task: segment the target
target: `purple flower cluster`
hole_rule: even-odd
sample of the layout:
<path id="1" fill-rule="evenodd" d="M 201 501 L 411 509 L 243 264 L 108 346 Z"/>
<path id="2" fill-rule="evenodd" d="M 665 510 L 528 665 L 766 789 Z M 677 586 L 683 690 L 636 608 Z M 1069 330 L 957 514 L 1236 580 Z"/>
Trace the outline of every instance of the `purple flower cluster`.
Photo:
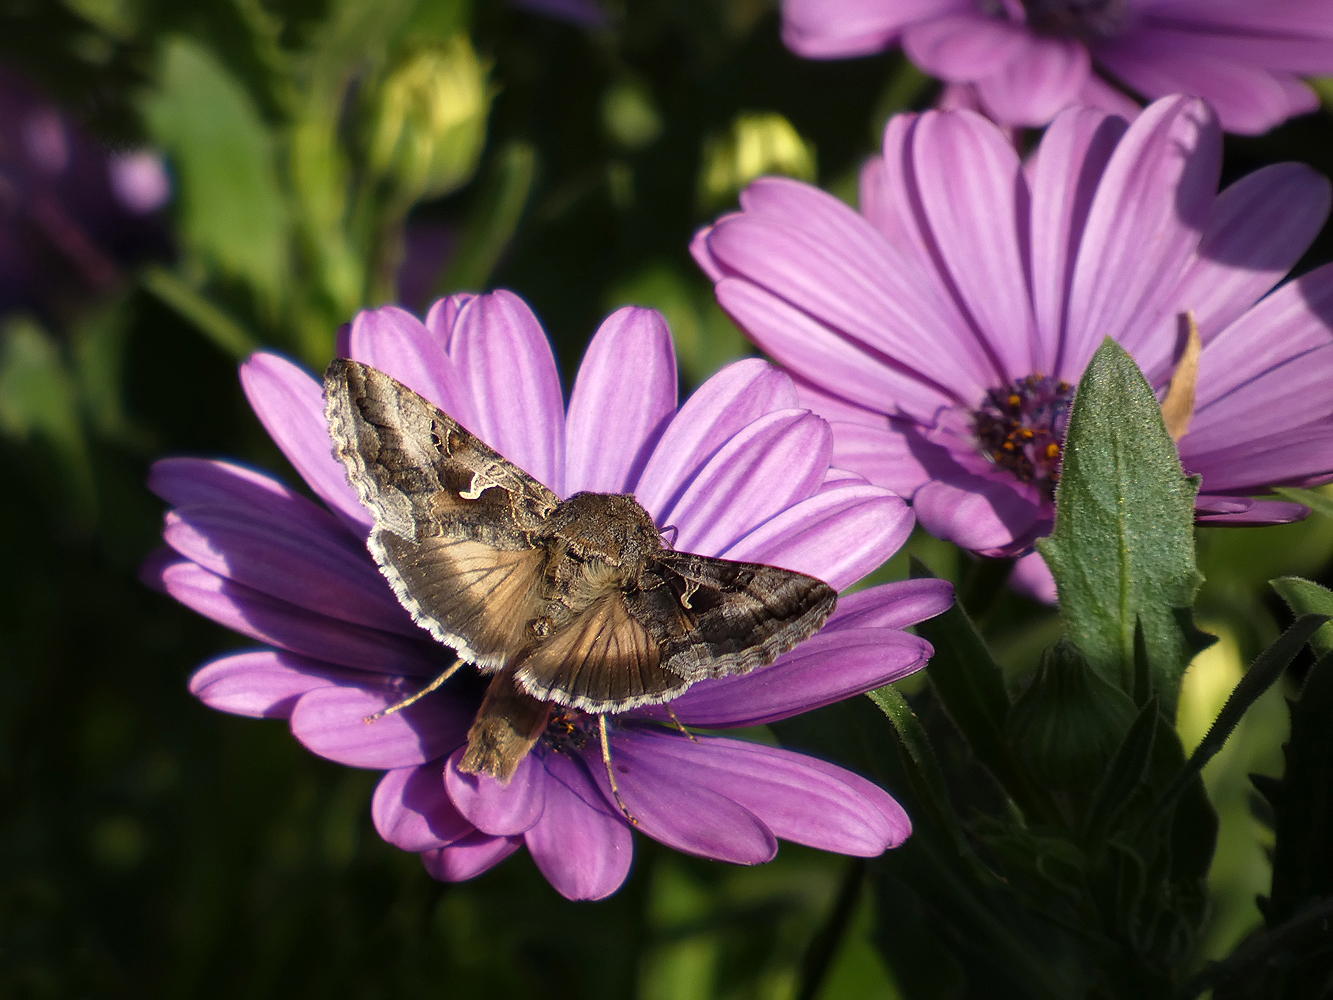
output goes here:
<path id="1" fill-rule="evenodd" d="M 950 84 L 971 87 L 985 112 L 1002 125 L 1043 126 L 1065 107 L 1078 104 L 1129 115 L 1136 109 L 1124 90 L 1152 99 L 1176 93 L 1202 96 L 1214 104 L 1226 131 L 1256 134 L 1318 106 L 1316 94 L 1297 77 L 1333 73 L 1333 0 L 924 0 L 784 0 L 784 38 L 795 52 L 814 59 L 866 55 L 898 44 L 917 66 Z"/>
<path id="2" fill-rule="evenodd" d="M 287 718 L 296 737 L 313 752 L 350 766 L 384 770 L 371 811 L 385 840 L 421 855 L 429 873 L 445 881 L 472 878 L 524 845 L 552 886 L 569 898 L 603 898 L 623 884 L 632 856 L 632 830 L 609 789 L 593 718 L 562 713 L 507 786 L 456 767 L 482 688 L 461 675 L 407 709 L 367 724 L 365 718 L 417 691 L 453 659 L 411 620 L 365 550 L 369 520 L 332 455 L 319 380 L 278 355 L 261 352 L 241 367 L 245 392 L 264 425 L 325 508 L 266 474 L 222 461 L 179 458 L 156 463 L 150 486 L 171 505 L 164 533 L 168 548 L 144 569 L 149 580 L 186 605 L 266 646 L 222 657 L 197 671 L 190 688 L 213 708 L 242 715 Z M 845 588 L 882 563 L 910 533 L 913 515 L 896 495 L 830 463 L 835 446 L 828 423 L 803 408 L 790 377 L 759 360 L 741 361 L 719 372 L 678 409 L 675 359 L 668 330 L 657 312 L 627 307 L 607 318 L 588 347 L 566 411 L 554 359 L 539 323 L 521 299 L 504 291 L 439 301 L 423 322 L 393 306 L 357 315 L 340 352 L 387 372 L 429 399 L 562 497 L 579 491 L 632 492 L 682 550 L 784 566 Z M 742 864 L 772 859 L 779 838 L 857 856 L 874 856 L 908 836 L 909 821 L 892 797 L 855 773 L 779 748 L 716 735 L 683 736 L 658 705 L 611 719 L 610 747 L 620 794 L 642 833 L 683 851 Z M 874 587 L 845 597 L 824 630 L 766 669 L 696 685 L 671 706 L 681 723 L 706 729 L 765 724 L 872 689 L 922 667 L 932 649 L 903 628 L 946 609 L 953 596 L 947 583 L 927 580 Z"/>
<path id="3" fill-rule="evenodd" d="M 161 160 L 153 153 L 138 151 L 108 153 L 28 84 L 0 66 L 0 311 L 19 306 L 52 307 L 64 298 L 105 291 L 117 282 L 124 261 L 166 249 L 165 231 L 153 213 L 167 201 L 171 188 Z"/>
<path id="4" fill-rule="evenodd" d="M 929 532 L 984 555 L 1020 555 L 1053 526 L 1052 494 L 1070 394 L 1099 343 L 1109 334 L 1128 350 L 1163 398 L 1186 347 L 1187 313 L 1194 314 L 1202 339 L 1192 420 L 1178 444 L 1184 468 L 1203 477 L 1196 515 L 1208 523 L 1268 524 L 1304 517 L 1303 506 L 1253 497 L 1276 485 L 1310 486 L 1333 479 L 1333 264 L 1274 289 L 1314 239 L 1329 213 L 1329 182 L 1301 163 L 1269 165 L 1217 193 L 1222 149 L 1217 118 L 1203 101 L 1174 96 L 1154 103 L 1131 123 L 1093 108 L 1070 109 L 1057 117 L 1026 164 L 997 125 L 967 110 L 895 116 L 887 125 L 882 155 L 861 174 L 861 215 L 819 189 L 785 179 L 760 179 L 742 194 L 742 209 L 697 234 L 694 256 L 716 283 L 717 300 L 756 342 L 794 374 L 802 402 L 832 422 L 834 463 L 910 499 L 918 519 Z M 1034 555 L 1024 569 L 1050 595 L 1050 580 Z"/>

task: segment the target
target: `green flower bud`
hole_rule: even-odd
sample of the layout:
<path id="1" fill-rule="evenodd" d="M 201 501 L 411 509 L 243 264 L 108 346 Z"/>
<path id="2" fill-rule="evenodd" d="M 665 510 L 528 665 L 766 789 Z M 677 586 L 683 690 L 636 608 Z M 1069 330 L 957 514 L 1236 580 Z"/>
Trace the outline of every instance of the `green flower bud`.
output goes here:
<path id="1" fill-rule="evenodd" d="M 814 146 L 804 140 L 786 118 L 778 113 L 742 113 L 734 121 L 728 134 L 710 137 L 704 144 L 699 181 L 699 201 L 706 207 L 716 206 L 729 200 L 754 179 L 766 174 L 780 174 L 811 182 L 816 178 L 816 159 Z"/>
<path id="2" fill-rule="evenodd" d="M 1006 736 L 1036 780 L 1052 788 L 1090 790 L 1097 784 L 1138 713 L 1132 698 L 1097 675 L 1069 641 L 1063 640 L 1047 649 L 1034 680 L 1012 707 L 1006 721 Z"/>
<path id="3" fill-rule="evenodd" d="M 375 176 L 391 178 L 406 202 L 441 196 L 463 185 L 475 172 L 482 151 L 492 93 L 488 83 L 489 66 L 480 62 L 467 36 L 459 33 L 445 42 L 417 48 L 390 73 L 380 88 L 377 112 L 369 147 L 369 167 Z"/>

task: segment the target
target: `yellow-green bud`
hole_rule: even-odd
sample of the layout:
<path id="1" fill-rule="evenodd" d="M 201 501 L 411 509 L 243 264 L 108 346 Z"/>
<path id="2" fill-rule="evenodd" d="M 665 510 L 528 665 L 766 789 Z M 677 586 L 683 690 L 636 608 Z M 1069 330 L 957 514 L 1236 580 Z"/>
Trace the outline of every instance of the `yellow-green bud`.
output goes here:
<path id="1" fill-rule="evenodd" d="M 402 196 L 409 202 L 441 196 L 463 185 L 474 174 L 484 145 L 486 125 L 492 94 L 488 81 L 489 67 L 480 61 L 467 36 L 459 33 L 445 42 L 416 48 L 390 72 L 380 88 L 377 113 L 370 141 L 369 164 L 374 175 L 391 177 Z"/>
<path id="2" fill-rule="evenodd" d="M 738 116 L 727 133 L 711 137 L 705 142 L 699 179 L 699 201 L 706 207 L 716 206 L 729 200 L 754 179 L 766 174 L 779 174 L 813 182 L 816 176 L 816 157 L 813 145 L 805 141 L 786 118 L 779 114 L 771 113 L 744 113 Z"/>

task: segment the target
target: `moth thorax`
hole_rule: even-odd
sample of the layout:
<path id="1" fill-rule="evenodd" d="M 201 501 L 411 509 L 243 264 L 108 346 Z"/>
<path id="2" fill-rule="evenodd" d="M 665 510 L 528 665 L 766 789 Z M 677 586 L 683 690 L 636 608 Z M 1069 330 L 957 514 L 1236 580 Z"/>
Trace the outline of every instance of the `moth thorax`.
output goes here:
<path id="1" fill-rule="evenodd" d="M 592 564 L 600 562 L 610 567 L 624 567 L 626 578 L 635 578 L 645 559 L 661 548 L 660 534 L 651 517 L 631 494 L 578 493 L 563 502 L 548 516 L 542 536 L 560 540 L 571 554 Z"/>

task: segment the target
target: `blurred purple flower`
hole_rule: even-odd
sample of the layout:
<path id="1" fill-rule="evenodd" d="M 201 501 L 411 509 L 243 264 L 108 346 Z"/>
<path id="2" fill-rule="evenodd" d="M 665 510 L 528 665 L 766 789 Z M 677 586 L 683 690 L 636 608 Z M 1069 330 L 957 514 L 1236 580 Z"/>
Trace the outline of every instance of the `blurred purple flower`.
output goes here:
<path id="1" fill-rule="evenodd" d="M 590 28 L 598 28 L 606 26 L 611 20 L 609 13 L 597 0 L 511 0 L 512 5 L 516 8 L 581 27 Z"/>
<path id="2" fill-rule="evenodd" d="M 109 153 L 27 83 L 0 66 L 0 310 L 26 306 L 58 311 L 66 300 L 104 291 L 117 284 L 123 264 L 167 249 L 166 233 L 161 220 L 152 214 L 169 198 L 170 185 L 160 159 L 148 152 Z"/>
<path id="3" fill-rule="evenodd" d="M 183 458 L 157 462 L 149 485 L 171 504 L 164 535 L 170 549 L 145 566 L 145 577 L 191 608 L 273 648 L 222 657 L 196 672 L 190 689 L 213 708 L 244 715 L 289 718 L 295 737 L 318 754 L 348 765 L 387 770 L 373 799 L 373 820 L 385 840 L 422 856 L 429 873 L 445 881 L 472 878 L 525 844 L 551 885 L 568 898 L 603 898 L 623 884 L 632 856 L 630 827 L 610 796 L 592 716 L 540 742 L 508 786 L 459 771 L 456 765 L 483 687 L 462 674 L 419 703 L 368 725 L 362 719 L 418 689 L 453 659 L 404 612 L 364 547 L 370 520 L 332 455 L 318 379 L 280 356 L 260 353 L 242 366 L 242 381 L 255 412 L 327 511 L 265 474 L 223 462 Z M 539 323 L 520 298 L 502 291 L 438 301 L 424 323 L 395 306 L 361 313 L 352 324 L 342 352 L 388 372 L 429 398 L 557 493 L 631 491 L 662 525 L 674 525 L 678 549 L 798 568 L 843 589 L 885 561 L 911 532 L 912 516 L 899 497 L 828 465 L 833 443 L 827 423 L 801 408 L 789 377 L 754 358 L 719 372 L 677 411 L 675 360 L 668 329 L 656 311 L 626 307 L 607 318 L 588 347 L 566 414 L 553 355 Z M 830 764 L 774 747 L 705 734 L 692 741 L 660 723 L 668 716 L 657 706 L 614 718 L 610 741 L 621 795 L 645 834 L 682 851 L 743 864 L 772 859 L 777 837 L 851 855 L 872 856 L 903 841 L 911 827 L 899 805 L 871 782 Z M 683 723 L 719 729 L 771 722 L 869 690 L 922 667 L 932 649 L 903 628 L 945 610 L 953 597 L 947 583 L 926 580 L 875 587 L 844 598 L 823 631 L 769 667 L 745 676 L 698 683 L 672 705 Z"/>
<path id="4" fill-rule="evenodd" d="M 1214 103 L 1226 131 L 1256 135 L 1318 106 L 1317 95 L 1297 77 L 1333 73 L 1333 0 L 917 0 L 784 0 L 783 35 L 791 50 L 813 59 L 867 55 L 897 44 L 923 70 L 949 83 L 974 85 L 985 109 L 996 121 L 1013 126 L 1042 126 L 1069 104 L 1089 105 L 1129 116 L 1135 108 L 1119 86 L 1151 99 L 1178 92 L 1202 96 Z"/>
<path id="5" fill-rule="evenodd" d="M 1000 127 L 967 110 L 896 116 L 887 124 L 883 157 L 867 164 L 861 175 L 861 215 L 817 188 L 784 179 L 760 179 L 742 194 L 742 209 L 696 235 L 693 253 L 716 284 L 717 299 L 756 343 L 795 374 L 802 402 L 833 423 L 833 462 L 908 498 L 927 531 L 987 556 L 1022 554 L 1053 525 L 1053 494 L 1071 392 L 1104 335 L 1128 349 L 1162 397 L 1184 349 L 1186 310 L 1196 316 L 1203 343 L 1192 422 L 1178 444 L 1184 467 L 1203 476 L 1196 517 L 1206 523 L 1265 524 L 1296 520 L 1309 512 L 1299 504 L 1249 498 L 1275 485 L 1315 485 L 1333 477 L 1333 264 L 1317 269 L 1269 294 L 1319 233 L 1330 207 L 1329 181 L 1300 163 L 1272 164 L 1217 193 L 1222 137 L 1211 109 L 1200 100 L 1172 96 L 1152 104 L 1132 124 L 1094 109 L 1070 109 L 1056 118 L 1030 161 L 1022 164 Z M 1030 589 L 1051 591 L 1038 556 L 1031 556 L 1020 575 Z"/>

